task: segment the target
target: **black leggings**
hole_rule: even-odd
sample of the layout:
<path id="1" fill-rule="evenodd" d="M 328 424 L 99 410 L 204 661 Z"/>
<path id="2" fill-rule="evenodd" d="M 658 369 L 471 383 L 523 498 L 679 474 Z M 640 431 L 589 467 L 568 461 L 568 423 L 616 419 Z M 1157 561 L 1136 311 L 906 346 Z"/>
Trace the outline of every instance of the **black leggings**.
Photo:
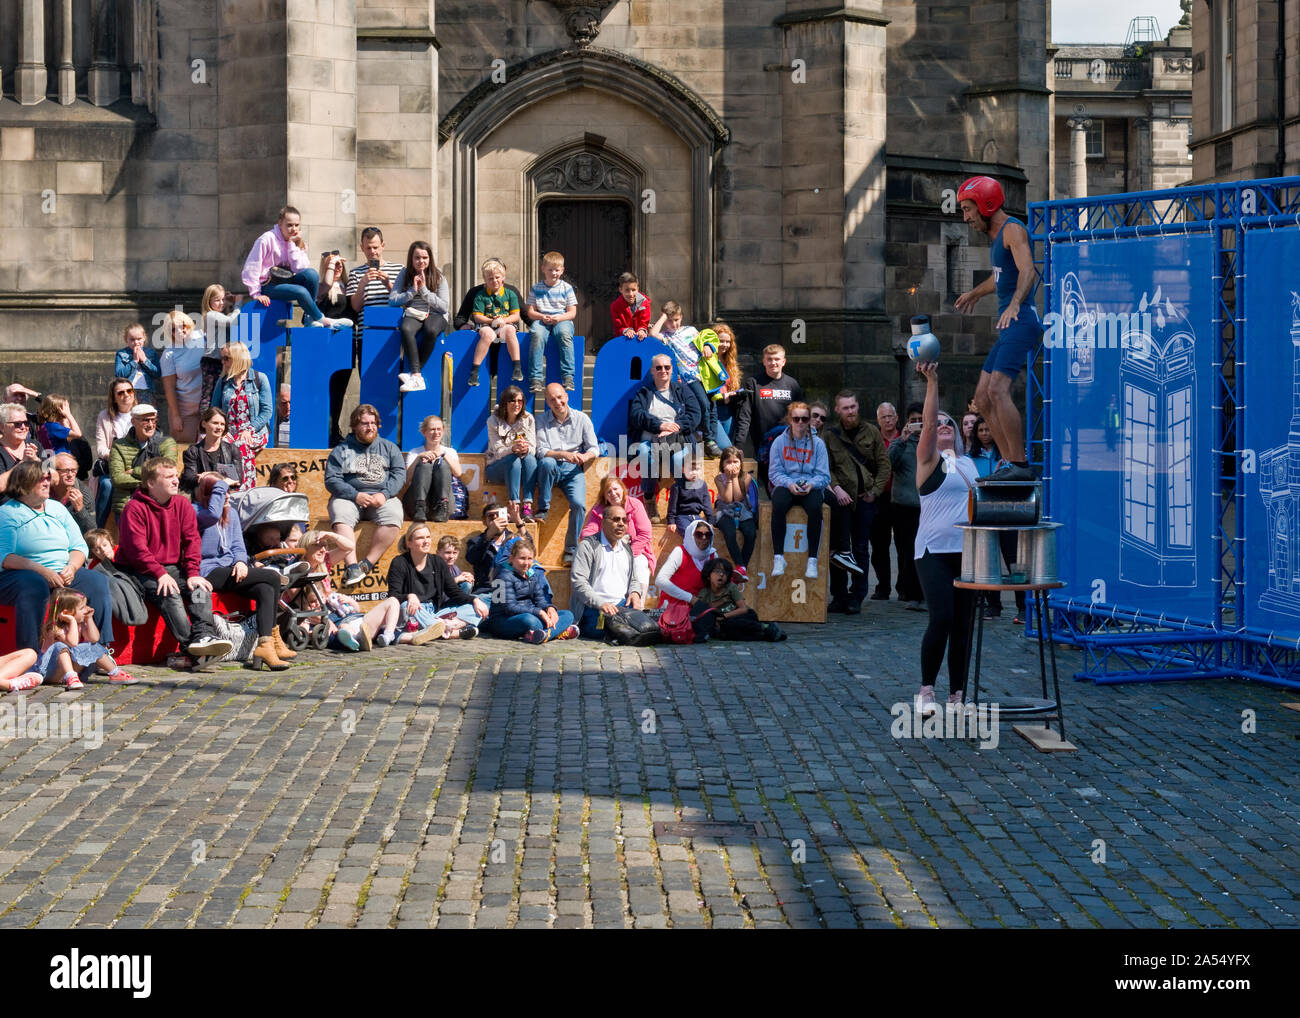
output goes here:
<path id="1" fill-rule="evenodd" d="M 432 464 L 423 461 L 417 465 L 411 473 L 411 479 L 403 500 L 404 509 L 409 517 L 414 515 L 417 502 L 426 503 L 428 512 L 434 510 L 440 501 L 446 501 L 450 509 L 452 493 L 452 473 L 445 457 Z"/>
<path id="2" fill-rule="evenodd" d="M 399 327 L 404 358 L 408 373 L 420 373 L 431 355 L 438 337 L 447 327 L 446 318 L 431 312 L 425 320 L 421 321 L 408 315 L 403 315 Z"/>
<path id="3" fill-rule="evenodd" d="M 722 533 L 733 563 L 747 568 L 756 542 L 757 523 L 753 517 L 738 522 L 729 513 L 720 512 L 717 517 L 717 527 Z M 741 545 L 737 544 L 737 531 L 742 539 Z"/>
<path id="4" fill-rule="evenodd" d="M 934 553 L 927 551 L 922 559 L 916 560 L 916 569 L 929 611 L 929 624 L 922 640 L 921 655 L 922 685 L 934 685 L 947 648 L 950 693 L 965 689 L 969 664 L 970 646 L 970 627 L 975 599 L 974 591 L 954 589 L 953 583 L 961 574 L 961 553 Z"/>
<path id="5" fill-rule="evenodd" d="M 786 515 L 793 504 L 804 507 L 808 519 L 807 530 L 807 554 L 816 559 L 819 550 L 822 525 L 822 509 L 826 489 L 814 488 L 804 495 L 795 495 L 786 487 L 777 487 L 771 493 L 772 507 L 771 528 L 774 554 L 783 554 L 786 530 Z"/>
<path id="6" fill-rule="evenodd" d="M 272 569 L 259 567 L 251 568 L 243 580 L 236 582 L 233 577 L 233 567 L 217 567 L 205 577 L 212 585 L 214 591 L 236 593 L 249 597 L 255 604 L 258 637 L 272 635 L 279 592 L 281 587 L 280 574 Z"/>

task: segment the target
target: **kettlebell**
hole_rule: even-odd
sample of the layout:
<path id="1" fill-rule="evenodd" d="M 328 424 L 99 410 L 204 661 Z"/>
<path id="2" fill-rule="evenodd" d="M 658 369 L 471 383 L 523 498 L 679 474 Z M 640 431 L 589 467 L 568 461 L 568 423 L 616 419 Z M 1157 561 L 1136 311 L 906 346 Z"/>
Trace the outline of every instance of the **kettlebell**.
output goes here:
<path id="1" fill-rule="evenodd" d="M 912 335 L 907 343 L 907 349 L 910 360 L 926 363 L 934 362 L 938 360 L 940 352 L 940 343 L 930 330 L 930 320 L 928 315 L 919 315 L 911 318 L 911 327 Z"/>

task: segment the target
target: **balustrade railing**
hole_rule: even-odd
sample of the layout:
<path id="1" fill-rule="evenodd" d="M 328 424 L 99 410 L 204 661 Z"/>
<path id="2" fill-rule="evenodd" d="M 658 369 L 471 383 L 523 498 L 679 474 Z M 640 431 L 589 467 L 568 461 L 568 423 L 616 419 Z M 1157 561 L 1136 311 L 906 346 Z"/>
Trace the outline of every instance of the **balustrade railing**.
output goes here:
<path id="1" fill-rule="evenodd" d="M 134 104 L 155 112 L 157 87 L 157 0 L 9 0 L 0 7 L 0 38 L 17 39 L 17 46 L 0 48 L 0 96 L 28 106 L 49 102 L 67 106 L 82 100 L 97 106 L 109 106 L 127 97 Z"/>

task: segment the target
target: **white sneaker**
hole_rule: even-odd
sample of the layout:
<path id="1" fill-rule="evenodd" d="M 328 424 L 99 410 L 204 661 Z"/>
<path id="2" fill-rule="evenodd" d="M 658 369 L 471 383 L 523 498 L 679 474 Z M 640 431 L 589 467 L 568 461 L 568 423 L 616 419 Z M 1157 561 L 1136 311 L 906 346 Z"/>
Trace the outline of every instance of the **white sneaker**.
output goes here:
<path id="1" fill-rule="evenodd" d="M 805 578 L 818 578 L 818 566 L 816 557 L 810 557 L 807 562 L 804 574 Z"/>
<path id="2" fill-rule="evenodd" d="M 914 699 L 914 705 L 916 712 L 922 716 L 930 716 L 938 712 L 938 708 L 934 696 L 934 685 L 922 685 Z"/>
<path id="3" fill-rule="evenodd" d="M 773 564 L 771 574 L 773 578 L 782 576 L 785 572 L 786 564 L 783 555 L 773 555 Z"/>
<path id="4" fill-rule="evenodd" d="M 335 318 L 323 317 L 318 324 L 321 324 L 327 327 L 337 329 L 352 328 L 353 324 L 351 320 L 346 318 Z"/>
<path id="5" fill-rule="evenodd" d="M 400 384 L 399 392 L 406 392 L 415 391 L 416 387 L 412 382 L 412 376 L 407 373 L 403 373 L 399 372 L 398 376 Z"/>
<path id="6" fill-rule="evenodd" d="M 421 373 L 416 373 L 411 376 L 411 380 L 415 391 L 422 391 L 426 390 L 426 383 Z"/>
<path id="7" fill-rule="evenodd" d="M 185 650 L 194 658 L 213 657 L 223 657 L 231 652 L 233 645 L 230 641 L 213 636 L 207 636 L 191 642 Z"/>

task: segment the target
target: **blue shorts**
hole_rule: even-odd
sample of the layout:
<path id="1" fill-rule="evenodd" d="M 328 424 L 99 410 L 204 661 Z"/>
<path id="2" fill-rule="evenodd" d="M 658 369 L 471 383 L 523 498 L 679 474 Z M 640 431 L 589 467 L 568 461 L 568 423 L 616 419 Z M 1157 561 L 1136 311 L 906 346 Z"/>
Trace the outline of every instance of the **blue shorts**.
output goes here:
<path id="1" fill-rule="evenodd" d="M 988 373 L 999 372 L 1015 380 L 1026 367 L 1028 357 L 1041 340 L 1044 331 L 1033 309 L 1025 309 L 1017 319 L 1007 328 L 1000 330 L 998 339 L 990 351 L 983 366 L 983 371 Z"/>

